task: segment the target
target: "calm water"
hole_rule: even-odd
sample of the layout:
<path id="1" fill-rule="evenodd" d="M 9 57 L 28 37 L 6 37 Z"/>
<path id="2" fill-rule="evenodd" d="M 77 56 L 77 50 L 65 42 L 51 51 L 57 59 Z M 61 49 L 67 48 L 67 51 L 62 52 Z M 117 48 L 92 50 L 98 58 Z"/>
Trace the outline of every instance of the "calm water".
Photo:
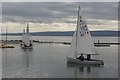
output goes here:
<path id="1" fill-rule="evenodd" d="M 32 50 L 22 50 L 19 45 L 20 44 L 11 44 L 15 46 L 15 48 L 11 49 L 2 49 L 2 66 L 3 66 L 2 70 L 3 75 L 1 75 L 5 78 L 117 78 L 118 76 L 118 46 L 112 45 L 114 46 L 108 47 L 102 47 L 96 48 L 97 51 L 100 55 L 94 58 L 98 58 L 105 61 L 105 65 L 100 67 L 98 66 L 79 66 L 71 65 L 66 63 L 66 56 L 68 53 L 70 45 L 56 44 L 46 44 L 34 43 L 34 49 Z M 35 36 L 32 38 L 37 40 L 52 41 L 66 41 L 70 42 L 72 37 L 58 37 L 52 36 L 54 37 L 45 36 L 47 37 L 41 36 L 42 37 Z M 118 42 L 118 38 L 114 37 L 94 37 L 94 42 L 98 42 L 96 41 L 99 40 L 102 42 Z M 14 37 L 11 36 L 7 39 L 21 39 L 21 37 L 14 36 Z"/>

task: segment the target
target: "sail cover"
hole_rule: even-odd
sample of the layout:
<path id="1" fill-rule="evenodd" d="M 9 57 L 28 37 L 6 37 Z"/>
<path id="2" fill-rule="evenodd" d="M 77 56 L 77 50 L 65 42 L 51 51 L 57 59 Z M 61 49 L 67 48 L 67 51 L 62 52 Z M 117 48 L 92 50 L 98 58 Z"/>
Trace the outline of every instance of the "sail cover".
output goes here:
<path id="1" fill-rule="evenodd" d="M 74 33 L 72 42 L 71 43 L 70 52 L 69 53 L 72 57 L 76 57 L 81 54 L 96 54 L 95 51 L 94 44 L 92 40 L 90 32 L 87 26 L 86 22 L 82 17 L 80 13 L 80 8 L 79 6 L 78 14 L 77 27 Z"/>

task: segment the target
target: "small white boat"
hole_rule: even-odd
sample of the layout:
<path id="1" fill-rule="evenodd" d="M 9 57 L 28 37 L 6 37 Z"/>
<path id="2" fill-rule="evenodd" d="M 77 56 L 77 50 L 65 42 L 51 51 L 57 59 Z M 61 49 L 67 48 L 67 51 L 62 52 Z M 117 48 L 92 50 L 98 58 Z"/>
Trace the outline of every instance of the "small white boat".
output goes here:
<path id="1" fill-rule="evenodd" d="M 70 63 L 75 63 L 83 65 L 83 64 L 88 65 L 93 65 L 91 64 L 96 65 L 104 65 L 104 62 L 102 60 L 92 59 L 91 60 L 91 55 L 98 55 L 95 50 L 94 44 L 92 40 L 90 32 L 87 26 L 86 22 L 82 17 L 80 13 L 80 7 L 79 5 L 78 16 L 77 23 L 77 27 L 74 33 L 72 43 L 71 41 L 71 45 L 69 53 L 67 57 L 67 62 Z M 88 59 L 89 58 L 84 58 L 84 60 L 76 59 L 82 54 L 83 56 L 87 55 L 88 57 L 88 54 L 90 58 Z"/>
<path id="2" fill-rule="evenodd" d="M 21 45 L 20 43 L 22 49 L 32 49 L 33 47 L 33 41 L 31 36 L 29 32 L 29 25 L 27 23 L 27 29 L 25 30 L 24 28 L 23 32 L 22 39 Z"/>

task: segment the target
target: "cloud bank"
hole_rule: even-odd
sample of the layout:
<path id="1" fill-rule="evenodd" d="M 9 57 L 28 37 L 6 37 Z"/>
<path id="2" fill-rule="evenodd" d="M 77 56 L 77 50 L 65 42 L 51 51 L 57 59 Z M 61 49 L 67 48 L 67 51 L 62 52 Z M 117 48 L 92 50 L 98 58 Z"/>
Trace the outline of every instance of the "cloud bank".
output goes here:
<path id="1" fill-rule="evenodd" d="M 30 25 L 31 31 L 73 31 L 75 28 L 76 27 L 77 15 L 78 6 L 80 5 L 81 7 L 81 11 L 82 15 L 86 20 L 91 30 L 117 30 L 118 11 L 118 3 L 116 2 L 3 2 L 2 5 L 2 20 L 3 26 L 8 26 L 10 32 L 21 32 L 21 29 L 25 28 L 27 22 L 30 22 Z"/>

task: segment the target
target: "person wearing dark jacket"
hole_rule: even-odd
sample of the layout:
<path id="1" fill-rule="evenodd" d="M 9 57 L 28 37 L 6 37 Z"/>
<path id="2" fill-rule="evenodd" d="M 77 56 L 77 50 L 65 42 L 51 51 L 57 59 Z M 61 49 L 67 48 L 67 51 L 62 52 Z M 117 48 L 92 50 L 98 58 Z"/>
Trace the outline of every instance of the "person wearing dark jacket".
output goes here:
<path id="1" fill-rule="evenodd" d="M 78 58 L 75 58 L 82 61 L 84 61 L 84 57 L 82 53 Z"/>

